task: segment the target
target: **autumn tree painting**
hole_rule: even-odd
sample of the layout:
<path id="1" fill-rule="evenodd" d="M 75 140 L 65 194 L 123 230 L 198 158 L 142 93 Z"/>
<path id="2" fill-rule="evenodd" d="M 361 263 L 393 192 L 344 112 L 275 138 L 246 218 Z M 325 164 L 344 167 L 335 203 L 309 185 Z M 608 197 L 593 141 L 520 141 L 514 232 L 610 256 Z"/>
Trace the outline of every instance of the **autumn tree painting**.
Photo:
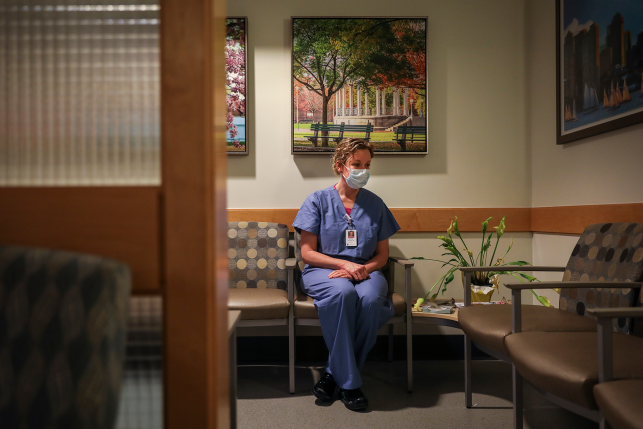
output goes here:
<path id="1" fill-rule="evenodd" d="M 364 137 L 365 133 L 360 133 L 360 126 L 372 125 L 371 143 L 380 151 L 393 152 L 403 150 L 409 152 L 426 153 L 427 147 L 426 137 L 400 145 L 399 127 L 413 127 L 426 134 L 426 18 L 293 18 L 293 57 L 292 61 L 293 97 L 293 152 L 325 152 L 331 150 L 335 144 L 332 134 L 341 124 L 355 126 L 343 137 Z M 319 130 L 314 137 L 315 128 Z"/>

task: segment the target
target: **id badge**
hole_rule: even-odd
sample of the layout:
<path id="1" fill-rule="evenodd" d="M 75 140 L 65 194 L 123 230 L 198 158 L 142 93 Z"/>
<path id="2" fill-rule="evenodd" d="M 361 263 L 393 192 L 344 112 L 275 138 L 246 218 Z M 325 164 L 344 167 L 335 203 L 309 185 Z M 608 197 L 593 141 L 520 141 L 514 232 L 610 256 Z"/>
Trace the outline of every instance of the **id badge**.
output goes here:
<path id="1" fill-rule="evenodd" d="M 349 247 L 356 247 L 357 245 L 357 230 L 351 229 L 345 231 L 346 237 L 346 246 Z"/>

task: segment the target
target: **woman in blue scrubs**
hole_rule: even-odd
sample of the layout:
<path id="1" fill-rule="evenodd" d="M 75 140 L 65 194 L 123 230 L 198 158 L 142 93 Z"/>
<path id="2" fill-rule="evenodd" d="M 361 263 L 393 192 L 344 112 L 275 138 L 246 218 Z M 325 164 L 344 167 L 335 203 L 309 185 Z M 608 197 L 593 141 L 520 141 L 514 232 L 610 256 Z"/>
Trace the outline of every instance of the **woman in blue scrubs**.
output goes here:
<path id="1" fill-rule="evenodd" d="M 368 401 L 360 388 L 362 384 L 360 372 L 368 353 L 375 343 L 378 331 L 394 314 L 392 303 L 387 299 L 388 285 L 380 269 L 387 263 L 389 250 L 388 239 L 401 228 L 381 198 L 362 187 L 368 182 L 373 148 L 369 143 L 360 139 L 345 139 L 338 146 L 333 158 L 333 170 L 339 177 L 339 183 L 309 195 L 300 209 L 292 226 L 301 234 L 301 254 L 306 265 L 302 274 L 302 290 L 314 299 L 318 311 L 324 339 L 329 351 L 329 357 L 325 373 L 311 391 L 319 400 L 330 401 L 339 386 L 339 397 L 348 409 L 359 410 L 367 407 Z"/>

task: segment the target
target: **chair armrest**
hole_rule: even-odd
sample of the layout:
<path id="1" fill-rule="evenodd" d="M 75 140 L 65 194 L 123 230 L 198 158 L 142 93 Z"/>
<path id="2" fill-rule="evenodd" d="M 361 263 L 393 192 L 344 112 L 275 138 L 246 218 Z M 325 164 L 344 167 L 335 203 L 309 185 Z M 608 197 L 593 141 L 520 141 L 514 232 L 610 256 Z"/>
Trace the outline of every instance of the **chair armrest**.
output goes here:
<path id="1" fill-rule="evenodd" d="M 475 267 L 462 267 L 458 269 L 464 273 L 471 272 L 479 272 L 502 271 L 543 271 L 564 272 L 567 267 L 547 266 L 516 266 L 510 265 L 512 266 L 497 266 Z"/>
<path id="2" fill-rule="evenodd" d="M 288 299 L 290 303 L 290 318 L 292 318 L 294 313 L 294 298 L 295 294 L 294 289 L 295 289 L 294 282 L 294 269 L 296 265 L 296 258 L 286 258 L 287 280 L 287 287 Z"/>
<path id="3" fill-rule="evenodd" d="M 471 285 L 471 275 L 475 272 L 511 271 L 509 272 L 522 271 L 535 271 L 564 272 L 567 267 L 547 266 L 512 266 L 497 266 L 475 267 L 460 267 L 459 270 L 464 274 L 465 278 L 463 283 L 464 289 L 464 303 L 466 307 L 471 305 L 470 287 Z"/>
<path id="4" fill-rule="evenodd" d="M 558 282 L 536 282 L 513 284 L 505 284 L 506 287 L 512 290 L 512 332 L 515 333 L 521 332 L 522 321 L 521 312 L 521 291 L 527 289 L 540 289 L 559 288 L 563 289 L 572 288 L 594 288 L 598 287 L 605 288 L 640 288 L 643 284 L 640 282 L 585 282 L 562 281 Z M 599 322 L 599 349 L 603 350 L 602 346 L 603 342 L 610 345 L 605 350 L 611 350 L 611 320 L 602 318 Z M 604 380 L 612 379 L 610 375 L 604 373 Z M 601 359 L 605 356 L 599 352 L 599 358 Z M 606 329 L 601 332 L 601 325 Z M 611 361 L 608 360 L 609 367 Z M 617 309 L 609 309 L 613 311 Z M 609 324 L 609 329 L 606 328 Z"/>
<path id="5" fill-rule="evenodd" d="M 542 289 L 559 288 L 563 289 L 572 288 L 640 288 L 643 284 L 640 282 L 606 281 L 602 282 L 586 282 L 564 281 L 548 281 L 544 282 L 514 283 L 504 285 L 506 287 L 513 290 L 538 289 Z"/>
<path id="6" fill-rule="evenodd" d="M 405 271 L 404 276 L 404 298 L 406 302 L 406 313 L 407 321 L 410 322 L 412 303 L 412 292 L 411 273 L 411 269 L 414 265 L 413 262 L 400 257 L 389 256 L 388 261 L 390 269 L 390 281 L 393 282 L 394 280 L 394 269 L 395 265 L 393 264 L 398 264 L 404 267 Z"/>
<path id="7" fill-rule="evenodd" d="M 643 307 L 629 307 L 627 308 L 598 308 L 586 309 L 586 313 L 589 314 L 597 319 L 628 318 L 643 318 Z"/>
<path id="8" fill-rule="evenodd" d="M 597 319 L 598 351 L 599 382 L 601 383 L 613 380 L 613 343 L 612 318 L 643 318 L 643 308 L 639 307 L 630 307 L 628 308 L 597 308 L 587 309 L 586 313 Z"/>
<path id="9" fill-rule="evenodd" d="M 396 263 L 405 267 L 413 267 L 414 265 L 415 264 L 411 261 L 400 257 L 390 256 L 389 255 L 388 261 Z"/>

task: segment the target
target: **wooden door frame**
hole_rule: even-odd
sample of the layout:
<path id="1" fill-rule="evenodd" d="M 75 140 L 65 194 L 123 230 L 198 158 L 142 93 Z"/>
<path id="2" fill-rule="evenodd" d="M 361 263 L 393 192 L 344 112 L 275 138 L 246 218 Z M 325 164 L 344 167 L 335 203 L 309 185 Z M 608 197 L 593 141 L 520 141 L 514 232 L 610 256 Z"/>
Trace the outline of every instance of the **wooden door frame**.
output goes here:
<path id="1" fill-rule="evenodd" d="M 163 223 L 165 281 L 164 299 L 165 367 L 164 376 L 165 410 L 165 427 L 169 429 L 229 427 L 229 369 L 227 327 L 227 264 L 226 247 L 227 239 L 225 125 L 225 0 L 161 0 L 161 116 Z"/>

